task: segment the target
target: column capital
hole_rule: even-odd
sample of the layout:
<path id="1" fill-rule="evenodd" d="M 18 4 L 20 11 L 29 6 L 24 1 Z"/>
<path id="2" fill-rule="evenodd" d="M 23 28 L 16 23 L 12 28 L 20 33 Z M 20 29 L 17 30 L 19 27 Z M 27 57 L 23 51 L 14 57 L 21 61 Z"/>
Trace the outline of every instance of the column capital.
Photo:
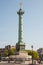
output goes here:
<path id="1" fill-rule="evenodd" d="M 17 14 L 22 15 L 24 14 L 24 11 L 20 8 L 18 12 L 17 13 Z"/>

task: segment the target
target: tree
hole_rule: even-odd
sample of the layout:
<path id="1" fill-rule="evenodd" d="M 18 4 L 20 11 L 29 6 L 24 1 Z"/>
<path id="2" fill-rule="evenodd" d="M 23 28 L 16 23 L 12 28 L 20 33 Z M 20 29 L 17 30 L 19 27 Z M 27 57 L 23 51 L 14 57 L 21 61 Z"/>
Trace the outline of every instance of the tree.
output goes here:
<path id="1" fill-rule="evenodd" d="M 4 52 L 4 57 L 12 55 L 14 55 L 14 53 L 16 49 L 17 48 L 9 48 L 8 50 Z"/>
<path id="2" fill-rule="evenodd" d="M 5 51 L 4 53 L 4 57 L 8 56 L 8 51 Z"/>
<path id="3" fill-rule="evenodd" d="M 35 51 L 33 51 L 33 57 L 34 59 L 38 59 L 39 57 L 38 53 Z"/>
<path id="4" fill-rule="evenodd" d="M 16 49 L 14 48 L 9 48 L 8 51 L 8 56 L 13 55 L 14 55 L 14 53 Z"/>
<path id="5" fill-rule="evenodd" d="M 30 50 L 26 50 L 29 56 L 30 54 L 32 57 L 32 54 L 34 59 L 38 59 L 39 57 L 38 53 L 35 51 Z"/>

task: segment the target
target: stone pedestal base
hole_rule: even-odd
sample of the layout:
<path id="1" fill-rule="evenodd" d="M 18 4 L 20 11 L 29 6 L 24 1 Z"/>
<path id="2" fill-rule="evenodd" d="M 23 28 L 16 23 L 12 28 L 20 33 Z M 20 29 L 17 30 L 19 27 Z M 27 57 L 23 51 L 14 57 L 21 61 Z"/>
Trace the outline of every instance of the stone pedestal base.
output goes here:
<path id="1" fill-rule="evenodd" d="M 22 64 L 20 63 L 24 64 L 24 63 L 28 64 L 28 60 L 31 59 L 31 56 L 28 55 L 27 52 L 23 51 L 19 51 L 17 56 L 16 54 L 15 57 L 15 61 L 14 59 L 15 63 L 19 63 Z"/>

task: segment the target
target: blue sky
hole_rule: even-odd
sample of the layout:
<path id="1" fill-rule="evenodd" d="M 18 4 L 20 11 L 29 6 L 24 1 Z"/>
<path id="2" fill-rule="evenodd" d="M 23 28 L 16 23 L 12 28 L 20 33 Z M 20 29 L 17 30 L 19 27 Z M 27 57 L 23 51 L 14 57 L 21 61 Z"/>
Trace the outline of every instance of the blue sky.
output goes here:
<path id="1" fill-rule="evenodd" d="M 24 41 L 26 44 L 26 49 L 31 49 L 31 45 L 33 45 L 35 50 L 41 47 L 43 47 L 43 0 L 22 0 L 23 3 L 22 8 L 24 11 L 25 12 L 23 16 L 23 31 L 24 37 Z M 17 12 L 19 10 L 20 6 L 19 7 L 20 0 L 0 0 L 0 48 L 3 47 L 5 47 L 5 45 L 10 45 L 8 44 L 13 45 L 15 45 L 18 41 L 18 21 L 19 23 Z"/>

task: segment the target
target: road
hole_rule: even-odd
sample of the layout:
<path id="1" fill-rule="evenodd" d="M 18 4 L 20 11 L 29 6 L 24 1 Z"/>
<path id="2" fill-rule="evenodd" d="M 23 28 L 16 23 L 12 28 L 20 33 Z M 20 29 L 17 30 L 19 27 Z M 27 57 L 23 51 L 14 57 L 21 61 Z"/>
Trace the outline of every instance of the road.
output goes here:
<path id="1" fill-rule="evenodd" d="M 7 61 L 5 62 L 1 61 L 3 62 L 0 62 L 0 65 L 30 65 L 28 64 L 15 64 L 14 61 L 9 63 Z M 43 64 L 34 64 L 37 65 L 43 65 Z"/>
<path id="2" fill-rule="evenodd" d="M 28 64 L 21 64 L 9 63 L 0 63 L 0 65 L 30 65 Z M 38 65 L 43 65 L 43 64 L 35 64 Z"/>

